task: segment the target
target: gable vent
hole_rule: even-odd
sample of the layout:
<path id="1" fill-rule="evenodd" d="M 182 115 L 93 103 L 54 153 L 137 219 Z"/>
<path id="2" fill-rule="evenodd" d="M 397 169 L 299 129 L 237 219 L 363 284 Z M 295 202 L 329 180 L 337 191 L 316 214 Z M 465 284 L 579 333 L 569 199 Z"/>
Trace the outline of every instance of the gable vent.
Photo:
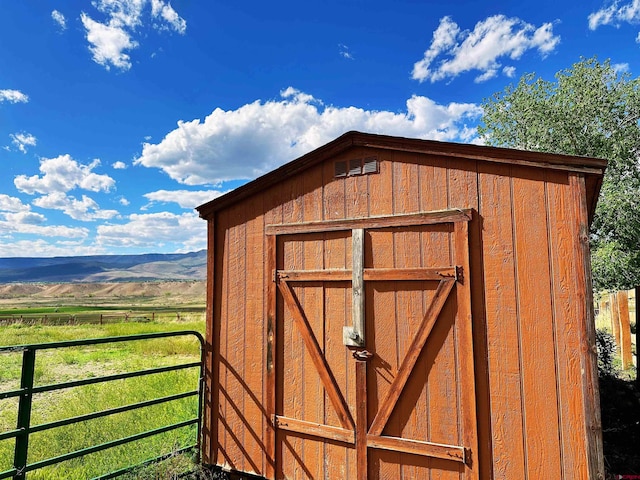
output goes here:
<path id="1" fill-rule="evenodd" d="M 345 161 L 336 161 L 334 165 L 334 174 L 335 178 L 346 177 L 377 173 L 379 172 L 379 163 L 377 157 L 365 157 L 367 158 L 352 159 Z"/>

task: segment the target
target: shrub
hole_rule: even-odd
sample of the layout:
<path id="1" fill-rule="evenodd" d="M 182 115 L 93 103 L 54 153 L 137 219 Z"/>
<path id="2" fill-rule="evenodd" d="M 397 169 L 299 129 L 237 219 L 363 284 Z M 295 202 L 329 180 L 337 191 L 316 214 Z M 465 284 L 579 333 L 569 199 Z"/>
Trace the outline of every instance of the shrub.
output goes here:
<path id="1" fill-rule="evenodd" d="M 615 376 L 617 369 L 615 361 L 617 352 L 617 348 L 614 337 L 606 331 L 598 329 L 596 332 L 596 343 L 598 355 L 598 373 L 600 378 L 611 377 Z"/>

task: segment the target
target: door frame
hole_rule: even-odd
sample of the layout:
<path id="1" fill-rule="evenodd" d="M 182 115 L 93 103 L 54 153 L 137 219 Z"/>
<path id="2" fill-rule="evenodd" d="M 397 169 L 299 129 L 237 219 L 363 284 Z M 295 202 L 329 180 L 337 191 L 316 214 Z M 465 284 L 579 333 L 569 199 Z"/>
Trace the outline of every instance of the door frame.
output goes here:
<path id="1" fill-rule="evenodd" d="M 449 295 L 455 293 L 457 300 L 456 322 L 460 323 L 458 338 L 459 344 L 473 346 L 469 265 L 469 223 L 473 217 L 473 210 L 454 209 L 441 211 L 338 220 L 266 225 L 267 318 L 266 429 L 267 478 L 275 478 L 277 455 L 276 430 L 285 430 L 346 443 L 355 447 L 357 463 L 357 480 L 368 479 L 368 448 L 374 448 L 441 458 L 461 463 L 464 467 L 465 479 L 478 479 L 477 456 L 478 452 L 473 349 L 462 351 L 458 359 L 465 388 L 460 389 L 461 421 L 461 446 L 440 444 L 383 435 L 383 431 L 435 323 Z M 433 300 L 390 387 L 387 397 L 383 400 L 371 425 L 367 424 L 367 364 L 372 355 L 366 350 L 364 326 L 364 282 L 378 280 L 439 280 Z M 340 421 L 341 427 L 313 423 L 277 415 L 276 320 L 278 291 L 290 312 Z M 352 326 L 344 328 L 343 343 L 351 349 L 356 362 L 356 416 L 355 421 L 316 340 L 304 312 L 288 282 L 301 282 L 306 281 L 351 281 L 353 292 L 353 311 Z M 447 224 L 453 224 L 452 232 L 454 265 L 441 268 L 402 268 L 384 269 L 364 268 L 363 247 L 365 230 L 412 226 Z M 281 236 L 352 230 L 352 270 L 277 271 L 277 240 Z"/>

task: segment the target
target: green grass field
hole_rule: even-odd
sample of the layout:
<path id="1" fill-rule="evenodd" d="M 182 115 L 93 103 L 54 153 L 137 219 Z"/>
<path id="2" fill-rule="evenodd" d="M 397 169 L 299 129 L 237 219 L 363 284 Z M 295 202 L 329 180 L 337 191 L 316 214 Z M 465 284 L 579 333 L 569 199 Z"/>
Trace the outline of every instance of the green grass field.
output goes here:
<path id="1" fill-rule="evenodd" d="M 38 351 L 36 358 L 35 382 L 37 386 L 195 361 L 199 360 L 199 344 L 194 337 L 170 337 L 161 339 Z M 198 369 L 189 369 L 78 387 L 35 395 L 31 423 L 35 425 L 197 389 Z M 163 426 L 197 417 L 197 396 L 183 399 L 32 434 L 29 445 L 29 463 L 35 462 Z M 173 311 L 165 318 L 159 314 L 155 321 L 72 325 L 11 324 L 0 327 L 0 346 L 40 343 L 154 332 L 185 330 L 205 331 L 202 313 L 181 316 L 180 322 Z M 29 479 L 83 479 L 98 476 L 192 444 L 197 436 L 194 425 L 122 446 L 28 473 Z M 21 353 L 0 353 L 0 392 L 18 389 L 20 380 Z M 136 473 L 132 478 L 172 478 L 174 473 L 190 468 L 191 459 L 183 456 L 155 468 Z M 0 432 L 14 429 L 17 421 L 17 398 L 0 400 Z M 13 466 L 14 439 L 0 441 L 0 472 L 8 470 Z"/>

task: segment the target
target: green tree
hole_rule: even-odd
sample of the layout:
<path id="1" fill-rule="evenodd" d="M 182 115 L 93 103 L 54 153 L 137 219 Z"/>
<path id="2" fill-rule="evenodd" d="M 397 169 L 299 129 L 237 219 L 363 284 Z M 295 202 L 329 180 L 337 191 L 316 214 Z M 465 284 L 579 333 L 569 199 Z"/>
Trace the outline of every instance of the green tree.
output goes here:
<path id="1" fill-rule="evenodd" d="M 591 245 L 594 286 L 597 290 L 630 288 L 640 283 L 640 78 L 632 78 L 628 73 L 617 71 L 608 60 L 601 64 L 595 57 L 581 60 L 570 68 L 557 73 L 554 81 L 548 81 L 531 74 L 524 75 L 515 86 L 510 85 L 483 102 L 484 114 L 478 131 L 488 145 L 602 158 L 609 160 L 591 231 Z"/>

